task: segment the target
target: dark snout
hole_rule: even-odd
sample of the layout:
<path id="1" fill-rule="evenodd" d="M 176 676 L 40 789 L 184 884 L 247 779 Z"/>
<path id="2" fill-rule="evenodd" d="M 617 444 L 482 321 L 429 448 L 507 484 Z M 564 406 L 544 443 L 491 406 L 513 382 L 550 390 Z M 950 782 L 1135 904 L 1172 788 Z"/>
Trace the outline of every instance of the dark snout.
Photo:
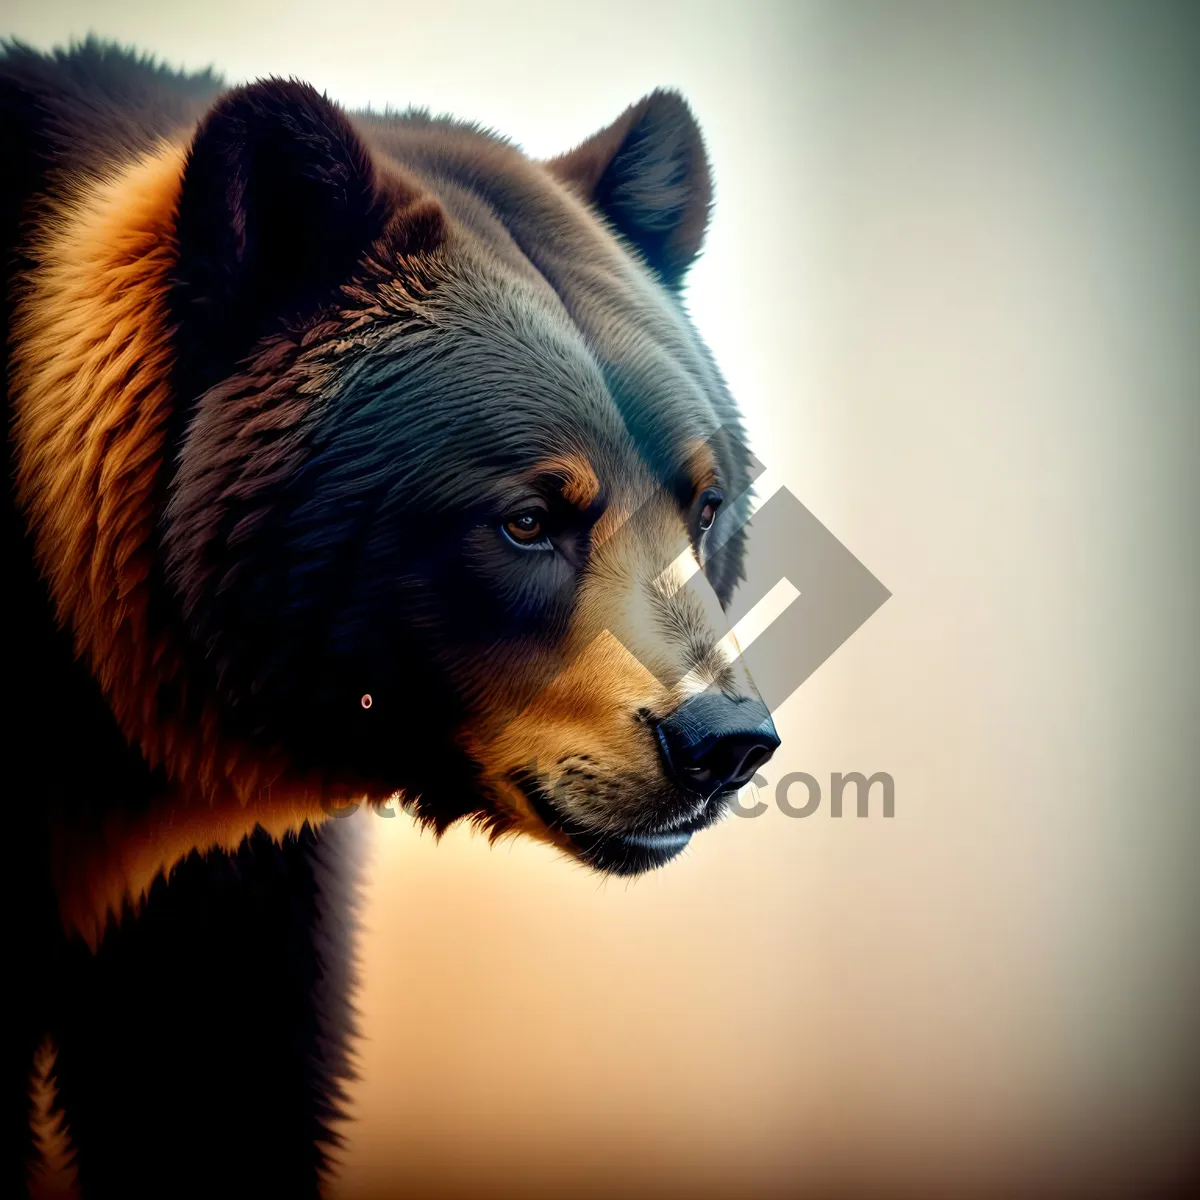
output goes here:
<path id="1" fill-rule="evenodd" d="M 754 696 L 730 697 L 723 694 L 706 692 L 689 699 L 670 716 L 659 723 L 657 730 L 668 772 L 679 787 L 706 797 L 718 792 L 737 789 L 749 782 L 757 769 L 771 757 L 781 743 L 764 702 Z"/>

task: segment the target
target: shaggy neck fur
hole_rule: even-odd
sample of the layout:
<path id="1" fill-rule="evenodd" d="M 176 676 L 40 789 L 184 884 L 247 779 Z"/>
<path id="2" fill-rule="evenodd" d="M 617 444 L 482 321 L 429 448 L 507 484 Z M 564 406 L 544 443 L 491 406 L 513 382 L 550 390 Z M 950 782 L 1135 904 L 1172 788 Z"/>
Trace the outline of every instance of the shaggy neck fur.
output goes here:
<path id="1" fill-rule="evenodd" d="M 63 827 L 55 840 L 63 921 L 95 943 L 110 912 L 119 913 L 126 900 L 136 905 L 153 878 L 194 849 L 234 848 L 257 823 L 276 836 L 321 816 L 319 787 L 280 786 L 286 767 L 221 736 L 217 709 L 189 679 L 178 633 L 157 626 L 152 614 L 151 583 L 159 476 L 172 399 L 167 381 L 172 357 L 166 309 L 167 278 L 174 259 L 173 226 L 186 152 L 182 145 L 167 144 L 100 182 L 88 183 L 50 222 L 30 253 L 36 264 L 14 320 L 12 384 L 18 492 L 58 622 L 72 633 L 76 654 L 100 684 L 124 737 L 171 780 L 171 793 L 144 820 L 81 833 Z"/>

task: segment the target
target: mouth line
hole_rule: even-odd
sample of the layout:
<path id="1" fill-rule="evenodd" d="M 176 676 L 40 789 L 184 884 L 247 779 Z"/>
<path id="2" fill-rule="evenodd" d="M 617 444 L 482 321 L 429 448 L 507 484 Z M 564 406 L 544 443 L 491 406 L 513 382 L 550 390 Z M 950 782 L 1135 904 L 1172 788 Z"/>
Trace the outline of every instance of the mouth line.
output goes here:
<path id="1" fill-rule="evenodd" d="M 657 833 L 648 833 L 624 832 L 617 835 L 624 840 L 632 843 L 649 847 L 666 847 L 686 844 L 692 836 L 692 830 L 676 830 Z"/>
<path id="2" fill-rule="evenodd" d="M 566 838 L 580 859 L 594 869 L 620 875 L 637 874 L 664 865 L 683 851 L 694 833 L 710 824 L 712 819 L 707 804 L 677 827 L 659 830 L 599 830 L 572 820 L 556 806 L 539 781 L 521 771 L 510 778 L 548 830 Z"/>

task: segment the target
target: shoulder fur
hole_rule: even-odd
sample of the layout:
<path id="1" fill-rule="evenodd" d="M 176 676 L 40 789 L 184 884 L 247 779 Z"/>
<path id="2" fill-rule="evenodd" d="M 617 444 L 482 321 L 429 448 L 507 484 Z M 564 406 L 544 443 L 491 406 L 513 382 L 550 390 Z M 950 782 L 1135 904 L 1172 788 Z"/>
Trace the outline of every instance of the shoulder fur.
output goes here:
<path id="1" fill-rule="evenodd" d="M 235 847 L 257 823 L 278 834 L 320 815 L 319 798 L 299 788 L 275 788 L 285 768 L 222 738 L 214 703 L 195 695 L 179 640 L 153 616 L 151 594 L 159 475 L 171 402 L 168 381 L 172 355 L 166 310 L 167 276 L 173 262 L 173 219 L 185 156 L 184 145 L 165 143 L 98 182 L 87 182 L 42 228 L 27 252 L 34 266 L 18 303 L 12 331 L 11 385 L 18 497 L 33 536 L 35 555 L 60 624 L 71 632 L 77 654 L 99 683 L 126 739 L 138 747 L 150 767 L 161 767 L 175 788 L 171 805 L 133 825 L 114 816 L 105 846 L 69 845 L 70 831 L 61 831 L 59 854 L 64 913 L 68 924 L 98 932 L 98 923 L 193 848 Z"/>

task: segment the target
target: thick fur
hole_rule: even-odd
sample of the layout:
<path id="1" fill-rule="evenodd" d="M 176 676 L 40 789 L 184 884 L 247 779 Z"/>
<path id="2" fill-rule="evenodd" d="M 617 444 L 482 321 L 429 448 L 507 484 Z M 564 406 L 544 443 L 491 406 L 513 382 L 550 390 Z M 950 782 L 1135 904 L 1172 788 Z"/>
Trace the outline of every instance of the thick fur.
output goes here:
<path id="1" fill-rule="evenodd" d="M 348 115 L 302 82 L 271 80 L 227 91 L 213 75 L 183 76 L 92 41 L 49 57 L 11 44 L 0 61 L 7 461 L 3 549 L 14 640 L 7 776 L 17 1012 L 7 1068 L 9 1182 L 17 1187 L 31 1159 L 27 1085 L 35 1052 L 48 1036 L 59 1051 L 55 1076 L 84 1190 L 97 1194 L 314 1193 L 324 1168 L 349 1064 L 353 838 L 336 816 L 399 793 L 411 813 L 440 829 L 465 816 L 496 832 L 523 830 L 602 870 L 637 871 L 665 861 L 724 809 L 721 794 L 698 799 L 671 779 L 654 729 L 700 688 L 740 703 L 754 693 L 728 646 L 722 609 L 741 573 L 742 531 L 731 517 L 704 531 L 715 495 L 724 515 L 752 482 L 736 410 L 677 293 L 708 223 L 711 188 L 700 132 L 681 98 L 656 92 L 570 154 L 542 164 L 480 128 L 417 113 Z M 532 510 L 546 535 L 528 550 L 503 530 Z"/>

